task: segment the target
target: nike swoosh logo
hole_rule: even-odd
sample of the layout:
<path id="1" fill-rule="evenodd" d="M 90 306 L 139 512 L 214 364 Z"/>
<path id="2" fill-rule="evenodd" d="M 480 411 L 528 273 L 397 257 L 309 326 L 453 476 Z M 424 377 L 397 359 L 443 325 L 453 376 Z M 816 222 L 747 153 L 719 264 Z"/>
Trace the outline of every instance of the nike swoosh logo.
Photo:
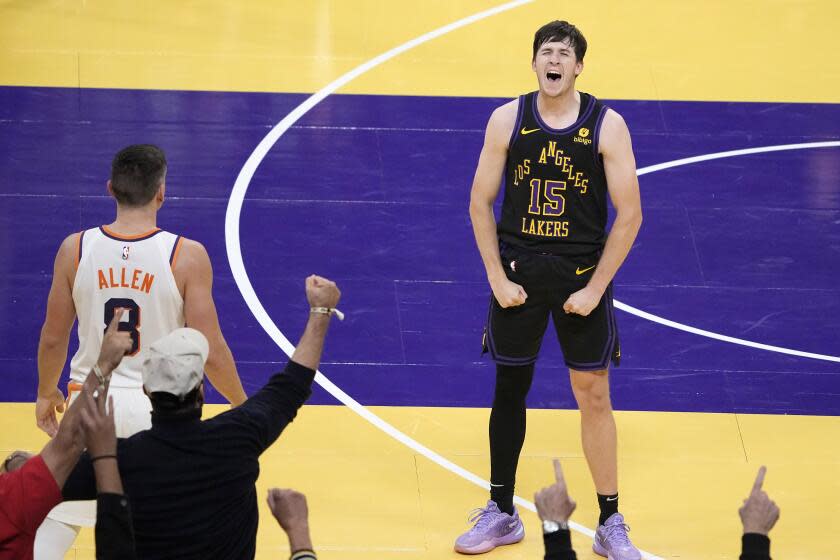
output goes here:
<path id="1" fill-rule="evenodd" d="M 528 130 L 527 131 L 525 127 L 523 127 L 520 132 L 522 135 L 526 135 L 531 133 L 536 132 L 540 130 L 539 128 L 535 129 Z"/>
<path id="2" fill-rule="evenodd" d="M 606 500 L 607 501 L 616 501 L 618 498 L 619 497 L 611 498 L 607 497 Z"/>
<path id="3" fill-rule="evenodd" d="M 576 270 L 576 275 L 581 275 L 590 270 L 596 267 L 598 265 L 594 265 L 584 269 L 580 269 L 579 266 Z"/>

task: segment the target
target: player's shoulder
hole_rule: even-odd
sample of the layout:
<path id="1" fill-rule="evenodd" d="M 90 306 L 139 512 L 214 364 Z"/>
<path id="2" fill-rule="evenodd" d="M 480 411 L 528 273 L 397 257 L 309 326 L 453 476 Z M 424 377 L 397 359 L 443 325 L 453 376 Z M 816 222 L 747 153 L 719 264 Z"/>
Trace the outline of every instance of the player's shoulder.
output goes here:
<path id="1" fill-rule="evenodd" d="M 613 148 L 619 148 L 628 142 L 630 136 L 628 127 L 623 117 L 616 111 L 608 107 L 601 124 L 599 138 L 599 152 L 604 153 L 608 152 Z"/>
<path id="2" fill-rule="evenodd" d="M 181 244 L 181 249 L 188 252 L 192 253 L 201 254 L 201 253 L 206 254 L 206 249 L 203 244 L 198 241 L 188 238 L 182 236 L 179 241 Z"/>
<path id="3" fill-rule="evenodd" d="M 601 134 L 613 132 L 620 132 L 628 130 L 626 122 L 620 113 L 610 107 L 607 107 L 603 119 L 601 127 Z"/>
<path id="4" fill-rule="evenodd" d="M 193 270 L 205 267 L 209 265 L 209 256 L 207 251 L 203 244 L 198 241 L 184 237 L 181 237 L 178 242 L 179 246 L 175 248 L 177 259 L 173 264 L 173 268 L 177 271 L 182 270 Z"/>
<path id="5" fill-rule="evenodd" d="M 57 260 L 71 262 L 75 265 L 76 262 L 80 255 L 80 244 L 82 240 L 82 232 L 75 232 L 65 237 L 59 246 L 56 256 Z"/>
<path id="6" fill-rule="evenodd" d="M 491 115 L 488 121 L 487 128 L 487 134 L 488 138 L 494 138 L 498 140 L 499 144 L 507 145 L 509 139 L 512 131 L 516 124 L 519 107 L 519 99 L 517 98 L 496 108 Z"/>
<path id="7" fill-rule="evenodd" d="M 65 237 L 59 247 L 59 251 L 64 251 L 72 249 L 77 249 L 82 237 L 82 232 L 75 232 Z"/>
<path id="8" fill-rule="evenodd" d="M 508 124 L 512 127 L 516 120 L 520 102 L 519 98 L 516 98 L 496 108 L 490 116 L 490 123 Z"/>
<path id="9" fill-rule="evenodd" d="M 493 114 L 501 117 L 510 116 L 516 117 L 518 110 L 520 101 L 520 97 L 517 97 L 499 106 L 494 110 Z"/>
<path id="10" fill-rule="evenodd" d="M 82 232 L 75 232 L 65 237 L 61 243 L 56 253 L 54 267 L 55 265 L 55 273 L 66 277 L 71 285 L 82 254 L 81 248 Z"/>

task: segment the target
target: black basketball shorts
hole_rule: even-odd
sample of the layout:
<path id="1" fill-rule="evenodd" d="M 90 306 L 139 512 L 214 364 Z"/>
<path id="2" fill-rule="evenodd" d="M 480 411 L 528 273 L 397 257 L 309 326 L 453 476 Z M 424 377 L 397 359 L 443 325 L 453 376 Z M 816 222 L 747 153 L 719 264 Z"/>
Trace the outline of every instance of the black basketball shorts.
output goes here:
<path id="1" fill-rule="evenodd" d="M 509 280 L 523 286 L 528 296 L 524 305 L 502 308 L 491 293 L 489 314 L 484 333 L 484 348 L 499 365 L 528 365 L 536 362 L 550 315 L 568 368 L 582 371 L 606 370 L 611 362 L 619 366 L 620 356 L 619 338 L 614 313 L 611 284 L 607 289 L 596 308 L 587 316 L 566 313 L 562 306 L 570 295 L 586 286 L 600 257 L 600 253 L 578 256 L 558 256 L 533 253 L 503 244 L 501 248 L 502 263 Z"/>

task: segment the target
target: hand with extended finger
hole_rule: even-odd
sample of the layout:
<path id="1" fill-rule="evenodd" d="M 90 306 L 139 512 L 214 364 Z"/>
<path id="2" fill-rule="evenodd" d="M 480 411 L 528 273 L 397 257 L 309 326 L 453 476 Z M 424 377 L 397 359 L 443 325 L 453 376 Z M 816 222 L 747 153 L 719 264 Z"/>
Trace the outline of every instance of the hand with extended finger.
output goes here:
<path id="1" fill-rule="evenodd" d="M 122 358 L 132 347 L 130 333 L 118 331 L 118 326 L 123 312 L 123 308 L 117 308 L 105 334 L 97 363 L 105 379 L 106 389 L 110 372 L 118 365 Z M 58 388 L 54 388 L 48 393 L 44 395 L 39 394 L 36 404 L 36 417 L 37 425 L 51 437 L 55 437 L 59 431 L 59 426 L 55 412 L 64 412 L 65 408 L 64 396 Z M 64 431 L 67 437 L 75 437 L 76 423 L 78 419 L 78 414 L 71 414 L 69 409 L 62 422 L 68 424 Z M 91 392 L 103 384 L 92 371 L 88 376 L 84 388 L 90 388 Z"/>
<path id="2" fill-rule="evenodd" d="M 83 406 L 80 412 L 82 425 L 84 430 L 86 447 L 92 458 L 116 454 L 117 442 L 113 413 L 113 398 L 103 394 L 95 398 L 89 390 L 84 390 L 78 399 L 83 401 Z M 108 406 L 106 407 L 106 397 Z"/>
<path id="3" fill-rule="evenodd" d="M 566 301 L 563 306 L 564 311 L 568 314 L 572 313 L 587 317 L 599 304 L 602 294 L 595 289 L 588 286 L 578 291 L 572 293 Z"/>
<path id="4" fill-rule="evenodd" d="M 334 309 L 337 305 L 340 299 L 341 293 L 336 284 L 328 279 L 316 275 L 312 275 L 306 278 L 305 287 L 307 299 L 311 307 L 324 307 Z"/>
<path id="5" fill-rule="evenodd" d="M 766 472 L 766 467 L 762 466 L 759 471 L 750 494 L 743 504 L 739 511 L 745 533 L 754 533 L 767 535 L 780 517 L 780 511 L 778 507 L 762 489 L 763 482 Z"/>
<path id="6" fill-rule="evenodd" d="M 119 330 L 119 324 L 124 311 L 126 311 L 122 308 L 115 308 L 114 316 L 105 333 L 97 363 L 105 376 L 109 375 L 111 371 L 117 367 L 124 356 L 129 352 L 132 347 L 132 340 L 129 332 Z"/>
<path id="7" fill-rule="evenodd" d="M 576 502 L 569 496 L 566 484 L 560 463 L 558 459 L 554 459 L 553 463 L 555 475 L 555 483 L 539 491 L 535 495 L 535 503 L 540 520 L 548 520 L 563 523 L 567 522 L 569 518 L 576 508 Z"/>
<path id="8" fill-rule="evenodd" d="M 522 286 L 511 281 L 505 277 L 491 283 L 491 288 L 495 298 L 499 305 L 503 308 L 514 307 L 524 304 L 527 298 L 527 294 Z"/>
<path id="9" fill-rule="evenodd" d="M 98 394 L 99 390 L 90 391 L 87 387 L 76 401 L 84 403 L 80 416 L 86 444 L 96 476 L 97 492 L 104 493 L 122 495 L 124 490 L 118 468 L 117 455 L 117 440 L 115 430 L 113 397 L 107 397 L 105 392 Z"/>
<path id="10" fill-rule="evenodd" d="M 98 376 L 92 371 L 87 377 L 79 395 L 69 407 L 63 417 L 55 438 L 62 441 L 64 445 L 81 450 L 86 447 L 85 434 L 82 417 L 82 411 L 86 405 L 85 394 L 100 396 L 103 400 L 107 394 L 110 377 L 106 378 L 104 385 L 100 383 Z"/>
<path id="11" fill-rule="evenodd" d="M 88 399 L 97 399 L 104 404 L 107 394 L 110 381 L 110 374 L 114 367 L 119 364 L 124 354 L 131 350 L 132 344 L 129 332 L 118 332 L 118 326 L 123 309 L 117 308 L 114 316 L 106 331 L 97 364 L 102 375 L 101 379 L 95 368 L 88 375 L 79 396 L 64 416 L 58 435 L 66 438 L 70 444 L 82 448 L 91 446 L 87 441 L 84 418 L 85 410 L 88 406 Z"/>

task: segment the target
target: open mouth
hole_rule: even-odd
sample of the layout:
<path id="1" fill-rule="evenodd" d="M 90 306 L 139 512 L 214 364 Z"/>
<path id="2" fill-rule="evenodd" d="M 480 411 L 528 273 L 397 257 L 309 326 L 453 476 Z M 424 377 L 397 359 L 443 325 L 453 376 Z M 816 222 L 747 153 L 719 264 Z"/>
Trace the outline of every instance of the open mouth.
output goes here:
<path id="1" fill-rule="evenodd" d="M 562 75 L 557 71 L 553 70 L 549 70 L 546 74 L 547 79 L 553 81 L 559 81 L 562 77 Z"/>

